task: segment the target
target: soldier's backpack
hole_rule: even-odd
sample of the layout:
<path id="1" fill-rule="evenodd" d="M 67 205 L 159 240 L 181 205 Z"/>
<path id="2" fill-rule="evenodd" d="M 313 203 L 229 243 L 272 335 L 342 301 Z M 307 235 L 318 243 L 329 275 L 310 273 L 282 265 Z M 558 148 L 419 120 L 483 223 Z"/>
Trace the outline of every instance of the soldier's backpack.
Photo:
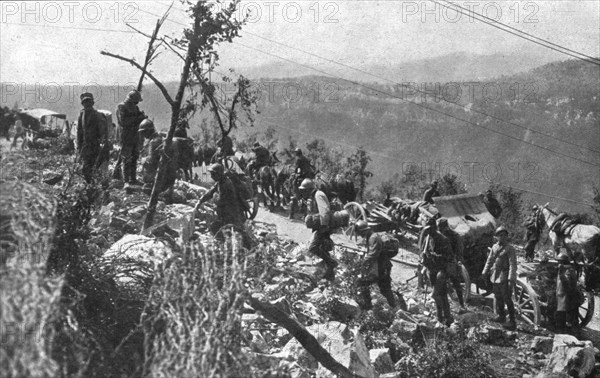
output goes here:
<path id="1" fill-rule="evenodd" d="M 380 238 L 383 245 L 382 252 L 382 257 L 390 259 L 394 257 L 398 254 L 400 246 L 400 242 L 395 237 L 391 235 L 386 233 L 387 234 L 380 234 Z"/>
<path id="2" fill-rule="evenodd" d="M 230 170 L 226 172 L 226 176 L 231 180 L 233 184 L 240 201 L 244 202 L 251 199 L 253 195 L 252 187 L 250 183 L 246 180 L 243 174 L 239 174 L 236 172 Z"/>

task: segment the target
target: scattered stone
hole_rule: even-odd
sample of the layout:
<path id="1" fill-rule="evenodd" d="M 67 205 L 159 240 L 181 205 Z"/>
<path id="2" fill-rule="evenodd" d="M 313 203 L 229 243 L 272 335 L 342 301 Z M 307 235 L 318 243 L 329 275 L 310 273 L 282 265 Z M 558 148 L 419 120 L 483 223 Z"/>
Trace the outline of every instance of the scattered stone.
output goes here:
<path id="1" fill-rule="evenodd" d="M 357 318 L 361 314 L 361 310 L 358 304 L 355 300 L 347 298 L 334 297 L 332 301 L 331 313 L 332 319 L 342 322 L 346 323 L 352 320 Z"/>
<path id="2" fill-rule="evenodd" d="M 555 339 L 548 337 L 536 336 L 533 340 L 531 345 L 531 349 L 535 352 L 540 352 L 544 354 L 548 354 L 552 352 L 553 344 Z"/>
<path id="3" fill-rule="evenodd" d="M 43 174 L 43 183 L 47 184 L 52 186 L 58 184 L 63 179 L 63 175 L 53 171 L 44 171 Z"/>
<path id="4" fill-rule="evenodd" d="M 376 378 L 377 374 L 370 361 L 369 352 L 365 345 L 362 337 L 358 331 L 350 329 L 346 324 L 333 321 L 323 324 L 317 324 L 306 328 L 317 340 L 322 347 L 330 353 L 335 360 L 359 376 L 367 378 Z M 303 348 L 297 340 L 292 339 L 282 350 L 289 355 L 298 356 L 298 363 L 302 366 L 312 371 L 315 371 L 316 360 Z M 317 377 L 335 377 L 330 371 L 320 366 L 316 373 Z"/>
<path id="5" fill-rule="evenodd" d="M 252 335 L 252 339 L 250 343 L 250 344 L 254 351 L 258 352 L 259 353 L 268 353 L 269 351 L 269 346 L 260 332 L 256 330 L 251 330 L 250 333 Z"/>
<path id="6" fill-rule="evenodd" d="M 391 358 L 388 347 L 381 349 L 374 349 L 369 351 L 370 359 L 371 363 L 374 367 L 377 372 L 381 374 L 393 372 L 394 370 L 394 365 Z"/>
<path id="7" fill-rule="evenodd" d="M 570 375 L 575 375 L 581 377 L 587 377 L 593 370 L 595 365 L 594 348 L 591 341 L 581 341 L 571 335 L 557 334 L 554 338 L 552 353 L 546 366 L 546 370 L 556 373 L 564 373 Z"/>
<path id="8" fill-rule="evenodd" d="M 395 319 L 391 326 L 391 331 L 397 334 L 403 341 L 410 342 L 419 336 L 419 325 L 412 322 L 407 321 L 403 319 Z"/>

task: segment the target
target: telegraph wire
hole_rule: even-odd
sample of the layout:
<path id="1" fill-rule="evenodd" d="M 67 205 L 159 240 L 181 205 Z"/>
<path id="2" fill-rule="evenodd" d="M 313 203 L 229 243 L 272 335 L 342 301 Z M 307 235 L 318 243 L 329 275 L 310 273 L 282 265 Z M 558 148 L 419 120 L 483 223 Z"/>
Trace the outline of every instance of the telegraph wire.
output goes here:
<path id="1" fill-rule="evenodd" d="M 27 27 L 36 26 L 34 27 L 51 28 L 65 29 L 82 30 L 97 31 L 108 32 L 112 32 L 132 34 L 137 34 L 137 32 L 133 31 L 126 30 L 112 29 L 97 28 L 79 27 L 67 26 L 51 25 L 43 24 L 45 25 L 38 24 L 16 23 L 10 22 L 6 22 L 2 24 L 21 26 Z"/>
<path id="2" fill-rule="evenodd" d="M 425 109 L 447 116 L 456 120 L 461 121 L 474 126 L 506 137 L 544 150 L 557 155 L 579 161 L 579 162 L 597 167 L 600 167 L 600 165 L 572 156 L 563 153 L 543 146 L 532 143 L 509 134 L 486 127 L 477 123 L 460 118 L 446 112 L 434 108 L 428 107 L 413 101 L 410 101 L 399 96 L 374 88 L 368 86 L 362 83 L 340 77 L 314 67 L 285 58 L 278 55 L 261 50 L 257 48 L 246 45 L 236 41 L 233 41 L 232 43 L 281 59 L 324 74 L 333 78 L 339 79 L 391 97 L 396 98 L 402 101 L 413 104 Z"/>
<path id="3" fill-rule="evenodd" d="M 303 49 L 285 44 L 259 35 L 248 31 L 243 32 L 260 39 L 286 47 L 309 55 L 326 61 L 335 64 L 348 68 L 352 70 L 366 74 L 372 77 L 380 79 L 398 85 L 403 85 L 392 80 L 346 64 L 312 53 Z M 470 111 L 493 119 L 500 122 L 542 135 L 562 143 L 587 150 L 591 152 L 600 153 L 600 150 L 593 149 L 567 140 L 556 137 L 548 133 L 527 127 L 478 110 L 474 108 L 470 108 Z M 462 105 L 449 101 L 442 97 L 443 101 L 461 108 L 465 108 Z M 430 95 L 426 91 L 420 90 L 417 88 L 411 88 L 416 92 L 427 95 Z M 186 12 L 179 8 L 173 8 L 182 12 Z M 157 15 L 144 11 L 145 12 L 157 16 Z"/>
<path id="4" fill-rule="evenodd" d="M 445 8 L 452 9 L 461 14 L 471 17 L 496 28 L 542 46 L 573 57 L 595 65 L 600 66 L 600 60 L 564 47 L 547 41 L 545 41 L 562 49 L 569 50 L 563 51 L 549 45 L 527 37 L 519 33 L 527 34 L 529 36 L 542 40 L 542 39 L 516 29 L 500 22 L 467 9 L 446 0 L 442 0 L 455 6 L 461 9 L 466 10 L 470 13 L 466 13 L 460 10 L 451 8 L 450 6 L 442 4 L 435 0 L 429 0 Z M 499 26 L 499 24 L 520 32 L 517 33 Z M 567 52 L 573 51 L 580 56 Z M 491 20 L 493 22 L 486 21 L 485 19 Z M 482 17 L 480 19 L 476 16 Z M 587 58 L 580 57 L 582 56 Z"/>

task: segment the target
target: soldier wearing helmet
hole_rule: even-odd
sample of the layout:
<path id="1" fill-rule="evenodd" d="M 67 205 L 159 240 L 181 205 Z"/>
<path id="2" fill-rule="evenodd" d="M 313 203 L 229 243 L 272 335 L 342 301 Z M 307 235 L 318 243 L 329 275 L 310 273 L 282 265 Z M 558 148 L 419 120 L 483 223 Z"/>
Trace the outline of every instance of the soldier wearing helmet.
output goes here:
<path id="1" fill-rule="evenodd" d="M 210 166 L 208 170 L 215 183 L 211 189 L 199 199 L 199 204 L 203 203 L 210 199 L 217 193 L 218 197 L 216 204 L 217 220 L 210 225 L 210 230 L 214 235 L 220 230 L 222 226 L 229 224 L 242 228 L 245 220 L 243 211 L 233 183 L 227 176 L 223 165 L 219 163 L 215 163 Z"/>
<path id="2" fill-rule="evenodd" d="M 309 210 L 311 214 L 319 214 L 320 220 L 320 228 L 313 230 L 313 236 L 308 249 L 309 252 L 321 258 L 327 266 L 327 270 L 323 278 L 333 281 L 335 277 L 335 269 L 339 263 L 332 258 L 330 253 L 333 249 L 334 244 L 331 238 L 332 229 L 330 227 L 332 214 L 329 201 L 326 195 L 322 190 L 318 190 L 313 180 L 309 179 L 304 179 L 299 188 L 299 194 L 303 199 L 309 200 Z"/>
<path id="3" fill-rule="evenodd" d="M 508 237 L 508 231 L 505 227 L 501 226 L 496 229 L 495 236 L 497 243 L 493 245 L 490 251 L 484 268 L 482 274 L 483 280 L 491 280 L 496 301 L 496 310 L 497 316 L 494 321 L 502 323 L 506 322 L 506 317 L 505 304 L 508 311 L 509 321 L 503 325 L 505 329 L 516 330 L 515 308 L 512 299 L 512 293 L 516 285 L 517 266 L 516 251 L 509 242 Z"/>
<path id="4" fill-rule="evenodd" d="M 447 218 L 442 217 L 437 220 L 436 224 L 439 232 L 449 240 L 452 248 L 452 254 L 449 256 L 446 271 L 451 282 L 457 294 L 459 304 L 462 312 L 466 310 L 464 302 L 461 281 L 461 273 L 463 262 L 463 256 L 464 246 L 462 238 L 460 235 L 450 228 Z"/>
<path id="5" fill-rule="evenodd" d="M 123 178 L 125 183 L 134 184 L 138 184 L 136 176 L 137 164 L 139 153 L 139 142 L 138 129 L 140 124 L 146 117 L 144 113 L 139 109 L 137 104 L 143 100 L 139 91 L 133 91 L 129 92 L 124 102 L 118 105 L 116 113 L 119 126 L 121 130 L 121 154 L 123 173 Z"/>
<path id="6" fill-rule="evenodd" d="M 437 188 L 438 188 L 438 182 L 439 181 L 435 180 L 431 183 L 431 185 L 424 193 L 423 198 L 422 200 L 428 203 L 433 204 L 434 202 L 433 197 L 437 197 L 441 195 L 440 194 Z"/>
<path id="7" fill-rule="evenodd" d="M 153 123 L 150 119 L 144 119 L 140 124 L 138 132 L 141 138 L 149 140 L 147 153 L 147 157 L 142 166 L 142 171 L 143 191 L 149 194 L 151 191 L 155 181 L 155 177 L 158 171 L 160 159 L 164 148 L 164 140 L 161 134 L 157 132 Z M 172 189 L 176 179 L 176 174 L 177 168 L 176 163 L 173 159 L 169 159 L 165 170 L 162 187 L 158 189 L 160 193 L 166 190 Z"/>
<path id="8" fill-rule="evenodd" d="M 391 259 L 398 253 L 399 241 L 390 234 L 382 232 L 378 233 L 374 232 L 365 220 L 359 220 L 355 225 L 355 232 L 364 239 L 367 249 L 366 255 L 362 263 L 360 276 L 357 280 L 360 307 L 364 310 L 372 308 L 370 285 L 377 283 L 381 293 L 386 299 L 393 309 L 396 305 L 396 300 L 391 287 L 391 274 L 392 264 Z"/>
<path id="9" fill-rule="evenodd" d="M 77 127 L 77 149 L 82 161 L 82 172 L 85 180 L 89 183 L 93 180 L 94 173 L 101 163 L 100 159 L 101 143 L 107 143 L 107 135 L 104 131 L 105 117 L 94 109 L 94 96 L 90 93 L 83 93 L 80 97 L 83 108 L 79 115 Z"/>
<path id="10" fill-rule="evenodd" d="M 567 326 L 576 327 L 579 325 L 579 307 L 584 300 L 577 286 L 578 277 L 577 271 L 571 262 L 569 255 L 563 251 L 557 258 L 559 264 L 558 268 L 556 288 L 556 299 L 557 305 L 555 315 L 555 324 L 558 331 L 564 331 Z"/>

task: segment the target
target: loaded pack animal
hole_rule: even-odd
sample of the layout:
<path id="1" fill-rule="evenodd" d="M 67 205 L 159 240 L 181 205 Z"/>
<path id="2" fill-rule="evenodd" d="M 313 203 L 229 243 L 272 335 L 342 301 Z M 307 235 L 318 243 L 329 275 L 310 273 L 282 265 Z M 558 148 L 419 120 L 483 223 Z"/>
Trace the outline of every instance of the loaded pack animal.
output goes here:
<path id="1" fill-rule="evenodd" d="M 277 174 L 274 168 L 274 165 L 280 162 L 276 155 L 276 152 L 272 152 L 270 159 L 270 164 L 259 168 L 256 172 L 248 172 L 248 165 L 246 165 L 245 170 L 247 175 L 252 178 L 255 188 L 255 190 L 259 188 L 263 198 L 264 206 L 268 206 L 267 201 L 268 199 L 270 202 L 271 208 L 275 207 L 279 200 L 275 195 L 275 183 Z"/>
<path id="2" fill-rule="evenodd" d="M 587 290 L 600 289 L 600 228 L 594 225 L 579 224 L 571 217 L 563 213 L 560 214 L 549 208 L 548 203 L 542 206 L 538 206 L 536 216 L 540 221 L 535 224 L 545 225 L 549 231 L 549 236 L 555 252 L 555 258 L 560 252 L 560 248 L 564 247 L 570 258 L 576 262 L 584 264 L 585 280 L 585 285 Z"/>

